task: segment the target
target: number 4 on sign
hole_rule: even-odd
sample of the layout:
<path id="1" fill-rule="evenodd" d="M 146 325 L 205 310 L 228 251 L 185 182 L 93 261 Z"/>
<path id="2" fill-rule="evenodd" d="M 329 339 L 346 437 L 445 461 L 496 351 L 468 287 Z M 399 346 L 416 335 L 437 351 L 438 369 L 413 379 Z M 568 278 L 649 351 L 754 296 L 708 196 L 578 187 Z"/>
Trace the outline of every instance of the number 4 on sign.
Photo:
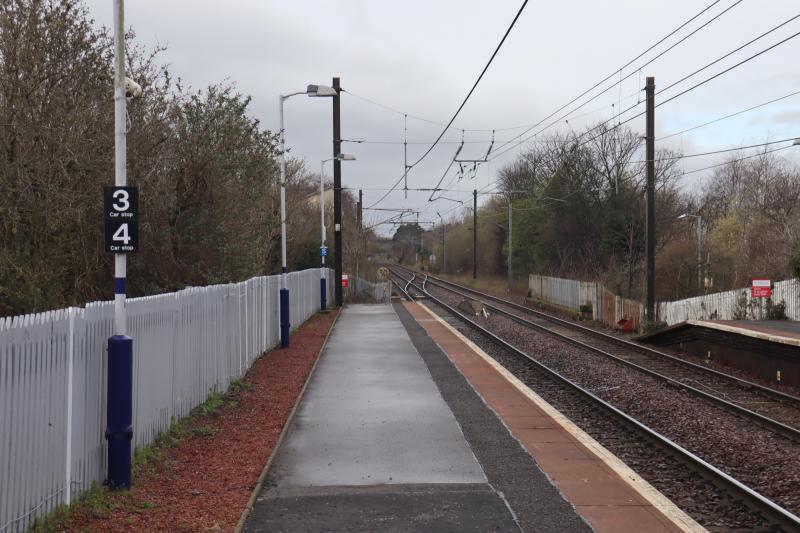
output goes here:
<path id="1" fill-rule="evenodd" d="M 130 241 L 130 237 L 128 231 L 128 224 L 123 222 L 112 236 L 112 240 L 116 241 L 121 242 L 125 245 L 128 245 Z"/>

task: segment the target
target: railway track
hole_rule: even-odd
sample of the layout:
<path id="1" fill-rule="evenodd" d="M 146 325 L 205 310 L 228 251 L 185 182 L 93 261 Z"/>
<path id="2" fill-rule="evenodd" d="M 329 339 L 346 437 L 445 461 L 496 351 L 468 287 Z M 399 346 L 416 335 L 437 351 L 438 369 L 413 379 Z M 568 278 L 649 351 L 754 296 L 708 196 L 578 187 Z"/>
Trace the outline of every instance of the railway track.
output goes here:
<path id="1" fill-rule="evenodd" d="M 449 291 L 462 297 L 480 301 L 486 308 L 518 323 L 549 334 L 600 355 L 672 384 L 755 421 L 770 430 L 800 442 L 800 398 L 696 364 L 663 352 L 524 306 L 514 302 L 439 278 L 427 275 L 427 283 Z M 407 269 L 402 269 L 407 272 L 415 273 Z"/>
<path id="2" fill-rule="evenodd" d="M 800 531 L 800 518 L 764 496 L 678 444 L 643 424 L 501 338 L 430 292 L 426 285 L 431 278 L 413 273 L 410 278 L 404 278 L 392 269 L 392 282 L 409 301 L 416 299 L 415 294 L 420 295 L 444 311 L 445 318 L 463 323 L 491 349 L 492 355 L 572 420 L 579 421 L 582 427 L 614 452 L 703 525 L 711 530 L 726 531 L 730 529 Z"/>

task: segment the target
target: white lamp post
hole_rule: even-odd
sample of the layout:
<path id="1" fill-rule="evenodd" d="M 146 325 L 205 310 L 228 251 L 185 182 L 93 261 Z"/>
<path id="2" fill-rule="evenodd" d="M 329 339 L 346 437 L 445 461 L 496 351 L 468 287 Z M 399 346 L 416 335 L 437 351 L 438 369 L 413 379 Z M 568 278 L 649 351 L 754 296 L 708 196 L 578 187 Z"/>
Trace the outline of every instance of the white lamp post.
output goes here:
<path id="1" fill-rule="evenodd" d="M 290 337 L 290 322 L 289 293 L 287 279 L 286 207 L 285 202 L 285 161 L 284 108 L 284 101 L 293 96 L 304 94 L 313 97 L 330 97 L 338 95 L 332 87 L 317 85 L 308 85 L 306 91 L 292 93 L 287 95 L 279 95 L 280 145 L 279 149 L 280 153 L 280 199 L 281 221 L 281 258 L 282 262 L 281 273 L 280 304 L 280 324 L 281 348 L 289 347 Z"/>
<path id="2" fill-rule="evenodd" d="M 324 177 L 324 164 L 335 159 L 342 161 L 349 161 L 356 160 L 356 156 L 349 154 L 340 154 L 334 158 L 329 158 L 321 161 L 320 182 L 320 202 L 321 224 L 321 245 L 320 249 L 321 263 L 320 296 L 321 310 L 325 311 L 327 308 L 327 279 L 325 265 L 325 259 L 328 251 L 327 242 L 327 235 L 325 221 Z"/>

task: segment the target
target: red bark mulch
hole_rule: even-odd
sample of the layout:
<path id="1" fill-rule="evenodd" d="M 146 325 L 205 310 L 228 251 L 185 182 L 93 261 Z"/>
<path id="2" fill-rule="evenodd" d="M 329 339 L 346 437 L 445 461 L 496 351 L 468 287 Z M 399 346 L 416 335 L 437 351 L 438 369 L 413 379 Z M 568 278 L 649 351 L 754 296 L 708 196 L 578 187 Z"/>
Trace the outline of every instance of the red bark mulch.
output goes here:
<path id="1" fill-rule="evenodd" d="M 223 404 L 211 414 L 196 412 L 167 437 L 161 439 L 148 455 L 150 459 L 134 468 L 134 489 L 126 493 L 110 492 L 104 488 L 89 494 L 85 500 L 75 505 L 68 515 L 57 518 L 52 531 L 148 532 L 187 531 L 197 532 L 231 531 L 237 523 L 266 464 L 336 316 L 336 312 L 312 317 L 292 335 L 290 349 L 272 351 L 257 360 L 239 386 L 234 385 L 220 400 Z"/>

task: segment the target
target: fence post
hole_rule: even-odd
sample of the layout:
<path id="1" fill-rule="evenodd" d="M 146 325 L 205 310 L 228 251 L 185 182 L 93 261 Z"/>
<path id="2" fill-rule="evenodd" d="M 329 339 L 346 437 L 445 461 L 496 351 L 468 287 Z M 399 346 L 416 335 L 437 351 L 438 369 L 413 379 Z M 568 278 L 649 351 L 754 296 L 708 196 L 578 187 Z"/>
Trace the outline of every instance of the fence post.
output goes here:
<path id="1" fill-rule="evenodd" d="M 65 502 L 68 507 L 71 503 L 71 482 L 72 432 L 73 388 L 74 340 L 74 330 L 75 308 L 71 307 L 67 309 L 69 323 L 68 344 L 67 386 L 66 425 L 66 449 L 65 453 L 66 457 L 65 466 Z"/>

